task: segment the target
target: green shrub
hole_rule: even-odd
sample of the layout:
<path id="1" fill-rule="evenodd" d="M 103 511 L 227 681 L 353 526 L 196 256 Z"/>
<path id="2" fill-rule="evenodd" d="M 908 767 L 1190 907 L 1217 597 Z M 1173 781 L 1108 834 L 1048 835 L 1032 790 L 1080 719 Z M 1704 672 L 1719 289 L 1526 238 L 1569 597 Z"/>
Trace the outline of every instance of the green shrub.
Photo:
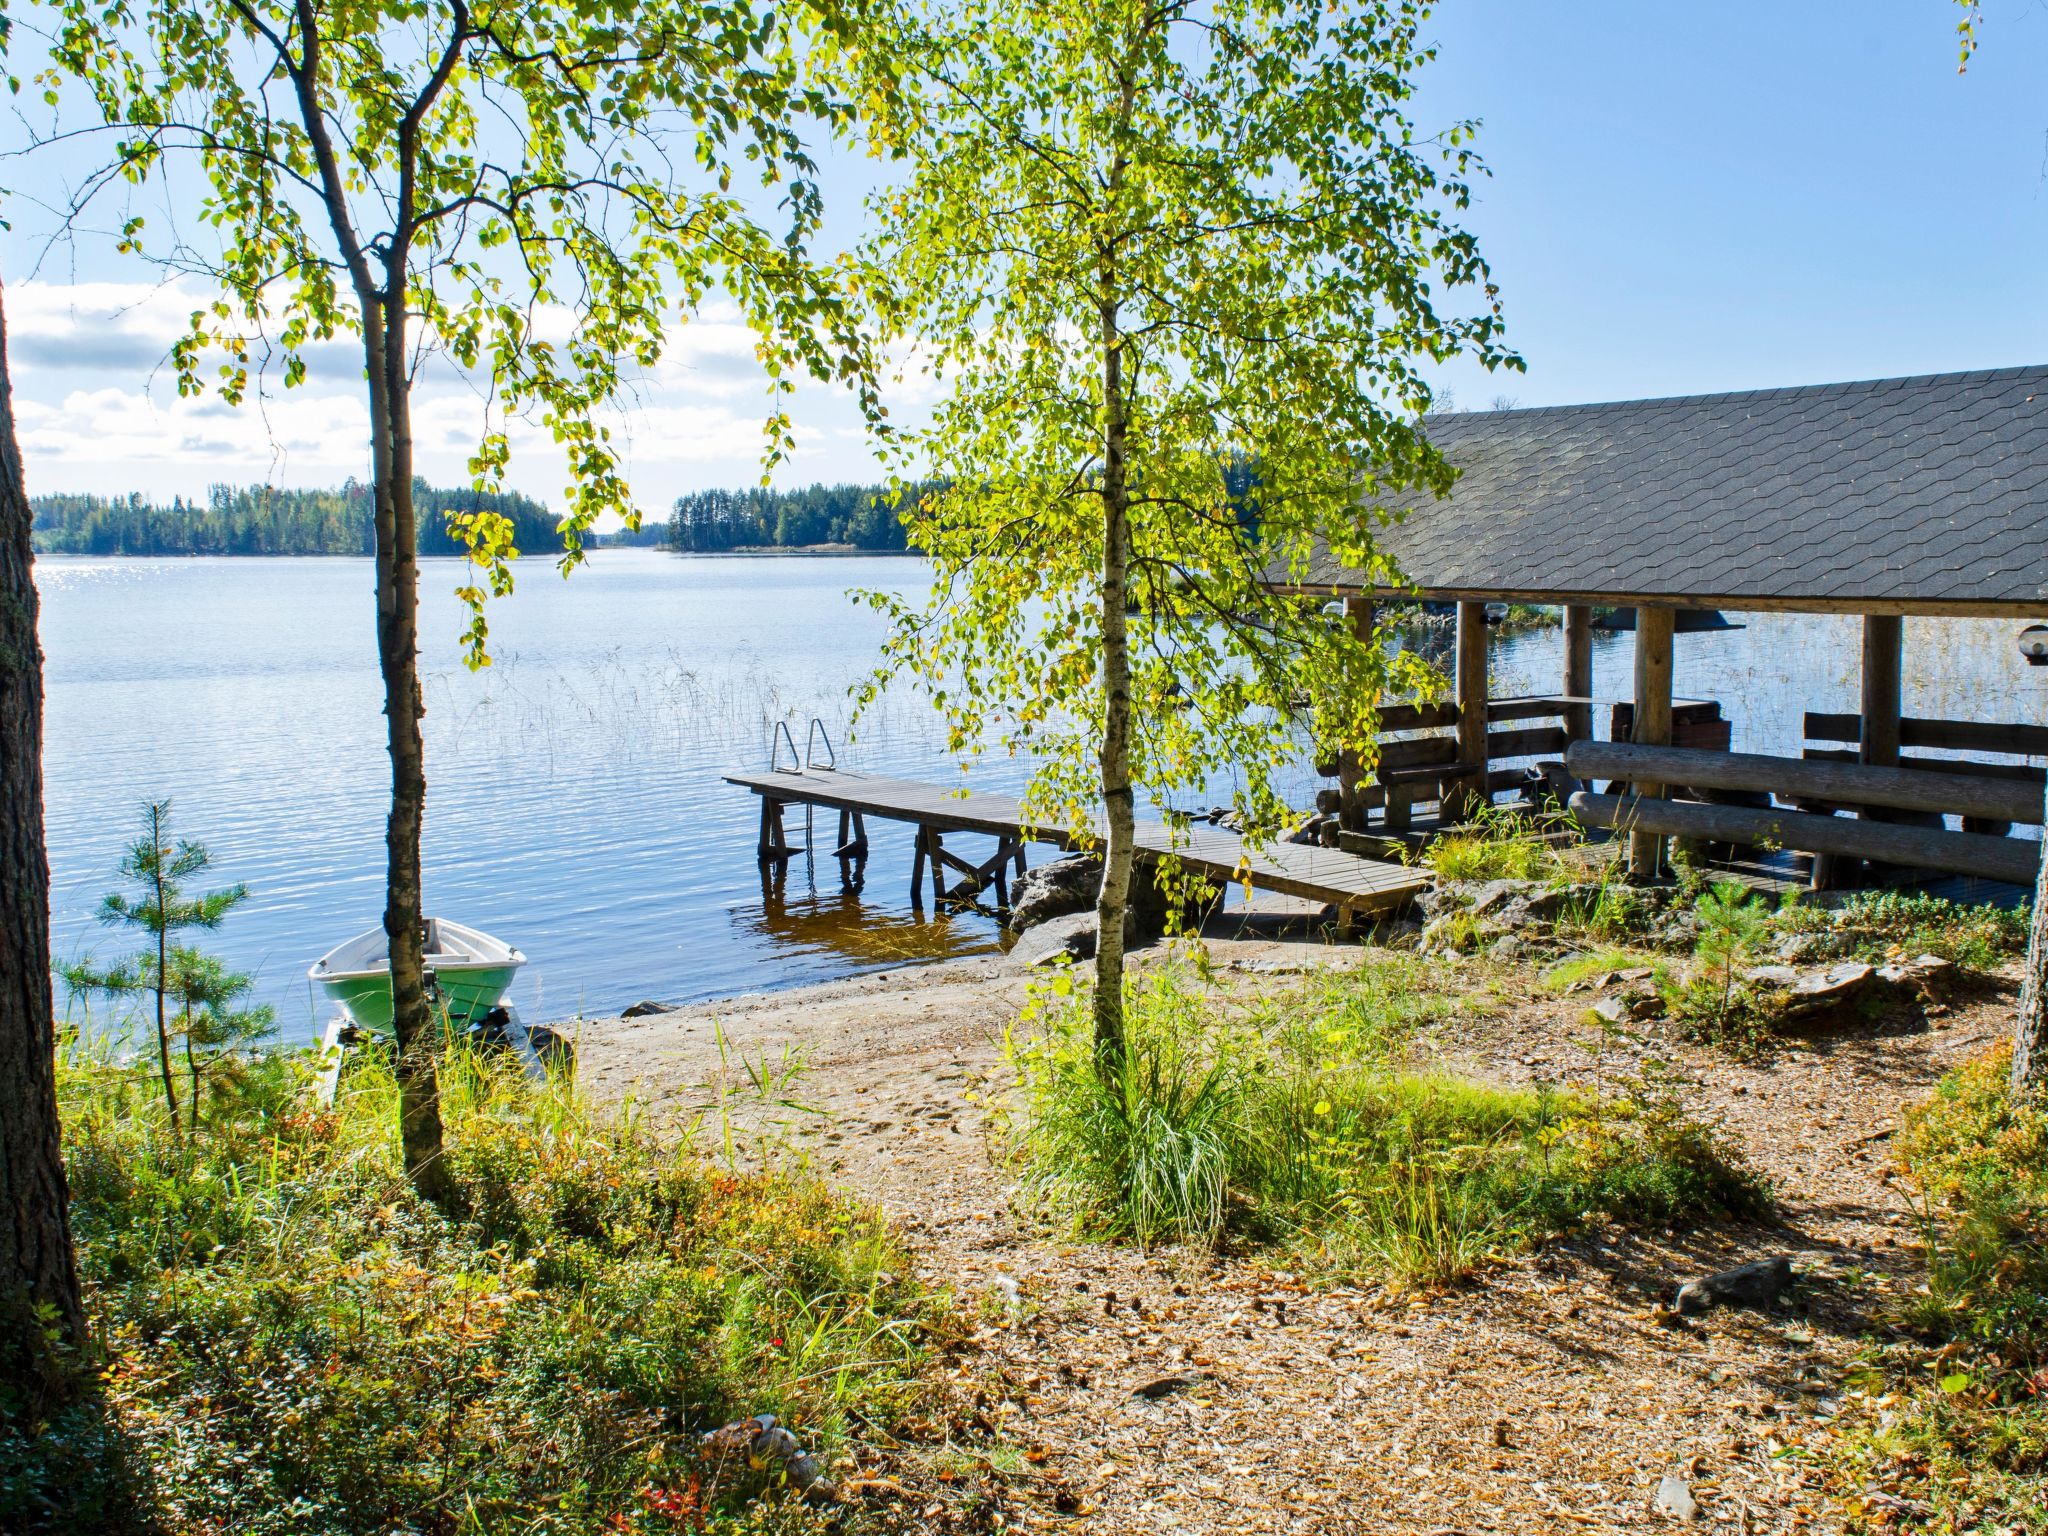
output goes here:
<path id="1" fill-rule="evenodd" d="M 1012 1136 L 1029 1188 L 1049 1214 L 1106 1235 L 1151 1242 L 1212 1242 L 1226 1226 L 1288 1245 L 1338 1270 L 1371 1270 L 1404 1282 L 1446 1283 L 1483 1260 L 1590 1215 L 1662 1221 L 1714 1209 L 1755 1209 L 1763 1200 L 1761 1186 L 1706 1129 L 1686 1117 L 1671 1094 L 1650 1084 L 1614 1101 L 1579 1092 L 1510 1088 L 1397 1066 L 1398 1048 L 1422 1013 L 1410 968 L 1390 987 L 1369 968 L 1347 987 L 1335 979 L 1283 1001 L 1234 1010 L 1198 978 L 1164 967 L 1135 982 L 1127 1011 L 1128 1045 L 1122 1076 L 1106 1084 L 1095 1073 L 1087 1012 L 1078 996 L 1059 1001 L 1008 1042 L 1022 1103 Z"/>
<path id="2" fill-rule="evenodd" d="M 1463 830 L 1433 838 L 1422 851 L 1421 860 L 1441 878 L 1451 880 L 1522 879 L 1564 884 L 1587 878 L 1589 867 L 1577 846 L 1554 847 L 1546 838 L 1542 824 L 1514 811 L 1489 805 L 1477 808 Z"/>
<path id="3" fill-rule="evenodd" d="M 536 1088 L 494 1061 L 456 1050 L 443 1063 L 444 1115 L 466 1217 L 452 1221 L 413 1196 L 394 1155 L 395 1083 L 373 1060 L 351 1073 L 332 1113 L 308 1107 L 302 1057 L 260 1062 L 240 1103 L 178 1138 L 141 1080 L 101 1054 L 70 1062 L 63 1083 L 75 1222 L 91 1317 L 105 1352 L 97 1399 L 73 1424 L 40 1430 L 0 1412 L 0 1529 L 65 1525 L 37 1506 L 68 1434 L 89 1462 L 95 1436 L 118 1438 L 142 1514 L 162 1530 L 229 1532 L 614 1532 L 686 1528 L 675 1511 L 722 1521 L 761 1485 L 704 1462 L 698 1435 L 743 1413 L 776 1412 L 813 1442 L 838 1443 L 859 1420 L 887 1419 L 912 1398 L 933 1305 L 904 1280 L 910 1268 L 878 1218 L 794 1177 L 729 1173 L 656 1144 L 626 1121 L 596 1118 L 565 1087 Z"/>
<path id="4" fill-rule="evenodd" d="M 2030 909 L 1960 904 L 1936 897 L 1887 891 L 1856 894 L 1835 910 L 1791 904 L 1773 919 L 1780 929 L 1817 935 L 1832 953 L 1876 962 L 1931 953 L 1975 970 L 1987 970 L 2026 950 Z"/>
<path id="5" fill-rule="evenodd" d="M 2009 1050 L 2000 1050 L 1949 1075 L 1929 1101 L 1908 1115 L 1898 1151 L 1907 1176 L 1922 1203 L 1928 1259 L 1927 1283 L 1898 1302 L 1891 1320 L 1907 1340 L 1872 1348 L 1860 1366 L 1831 1456 L 1835 1484 L 1864 1529 L 1881 1529 L 1901 1498 L 1927 1510 L 1923 1528 L 1935 1531 L 2048 1530 L 2048 1106 L 2016 1102 L 2008 1089 Z"/>

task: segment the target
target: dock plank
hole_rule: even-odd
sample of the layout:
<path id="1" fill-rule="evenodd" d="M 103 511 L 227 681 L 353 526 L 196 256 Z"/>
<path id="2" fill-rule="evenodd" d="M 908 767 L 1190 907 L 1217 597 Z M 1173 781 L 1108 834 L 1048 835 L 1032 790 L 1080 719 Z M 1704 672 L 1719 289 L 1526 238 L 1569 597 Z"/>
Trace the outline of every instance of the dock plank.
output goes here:
<path id="1" fill-rule="evenodd" d="M 1138 853 L 1153 859 L 1171 855 L 1190 871 L 1221 881 L 1245 879 L 1256 888 L 1333 904 L 1361 918 L 1399 909 L 1429 884 L 1424 870 L 1337 850 L 1282 842 L 1257 849 L 1229 830 L 1200 823 L 1177 835 L 1161 823 L 1147 823 L 1137 829 Z M 1075 841 L 1062 830 L 1024 827 L 1019 799 L 987 791 L 955 792 L 936 784 L 845 770 L 804 769 L 760 772 L 734 771 L 723 776 L 728 783 L 788 804 L 807 804 L 928 826 L 938 830 L 1034 840 L 1070 849 Z"/>

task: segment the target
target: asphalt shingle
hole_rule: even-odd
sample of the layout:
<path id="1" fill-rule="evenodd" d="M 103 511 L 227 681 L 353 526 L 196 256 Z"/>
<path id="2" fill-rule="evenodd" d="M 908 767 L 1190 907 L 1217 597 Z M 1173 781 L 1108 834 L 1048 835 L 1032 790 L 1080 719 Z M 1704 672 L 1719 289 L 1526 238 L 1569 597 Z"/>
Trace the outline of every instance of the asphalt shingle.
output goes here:
<path id="1" fill-rule="evenodd" d="M 1596 602 L 1612 597 L 1836 604 L 1871 598 L 1928 605 L 2033 604 L 2048 612 L 2048 366 L 1719 395 L 1454 415 L 1430 420 L 1427 433 L 1461 474 L 1448 499 L 1404 492 L 1379 504 L 1408 516 L 1378 534 L 1382 546 L 1424 590 L 1517 593 Z M 1325 549 L 1311 565 L 1315 585 L 1356 585 Z"/>

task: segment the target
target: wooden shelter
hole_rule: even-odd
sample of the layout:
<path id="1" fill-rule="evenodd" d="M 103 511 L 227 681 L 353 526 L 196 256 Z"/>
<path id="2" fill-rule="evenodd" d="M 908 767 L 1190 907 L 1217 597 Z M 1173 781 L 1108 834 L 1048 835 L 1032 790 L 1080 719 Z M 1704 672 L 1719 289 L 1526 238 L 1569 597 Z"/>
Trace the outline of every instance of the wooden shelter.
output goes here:
<path id="1" fill-rule="evenodd" d="M 1417 797 L 1437 798 L 1446 821 L 1503 787 L 1502 760 L 1560 756 L 1575 780 L 1623 779 L 1626 795 L 1581 789 L 1571 800 L 1582 822 L 1627 831 L 1637 873 L 1657 872 L 1666 836 L 1774 844 L 1814 852 L 1816 884 L 1831 879 L 1831 861 L 1868 858 L 2017 879 L 2035 866 L 2039 843 L 2007 836 L 2009 824 L 2041 822 L 2042 769 L 2030 763 L 1911 755 L 1912 748 L 2026 758 L 2048 755 L 2048 730 L 2032 723 L 1908 719 L 1902 716 L 1902 619 L 1911 616 L 2048 618 L 2048 366 L 1742 393 L 1452 415 L 1428 422 L 1429 436 L 1461 474 L 1448 498 L 1390 497 L 1380 543 L 1415 587 L 1376 591 L 1323 551 L 1304 585 L 1342 598 L 1354 624 L 1370 625 L 1375 602 L 1421 598 L 1457 605 L 1452 700 L 1384 709 L 1378 746 L 1339 763 L 1342 830 L 1364 837 L 1377 810 L 1384 830 L 1399 830 Z M 1859 615 L 1863 621 L 1861 707 L 1856 715 L 1807 715 L 1808 750 L 1798 759 L 1733 754 L 1715 701 L 1673 701 L 1672 638 L 1681 611 L 1701 608 Z M 1486 606 L 1505 601 L 1561 607 L 1565 653 L 1558 694 L 1510 701 L 1488 697 Z M 1616 743 L 1593 742 L 1592 627 L 1596 609 L 1635 609 L 1635 662 L 1627 716 Z"/>

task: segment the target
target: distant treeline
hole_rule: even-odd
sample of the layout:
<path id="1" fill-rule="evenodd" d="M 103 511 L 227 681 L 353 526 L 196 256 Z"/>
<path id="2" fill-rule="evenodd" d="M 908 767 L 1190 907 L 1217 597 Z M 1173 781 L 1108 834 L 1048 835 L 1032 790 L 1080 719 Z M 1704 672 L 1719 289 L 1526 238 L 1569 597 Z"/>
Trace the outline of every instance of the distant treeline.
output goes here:
<path id="1" fill-rule="evenodd" d="M 353 479 L 336 490 L 294 490 L 271 487 L 212 486 L 205 500 L 154 502 L 137 492 L 123 498 L 76 495 L 46 495 L 33 498 L 35 546 L 45 552 L 94 555 L 366 555 L 375 553 L 371 487 Z M 502 513 L 514 523 L 516 545 L 524 554 L 558 551 L 557 517 L 538 502 L 521 494 L 435 488 L 422 480 L 414 483 L 419 554 L 462 554 L 464 545 L 448 524 L 450 514 L 483 510 Z"/>
<path id="2" fill-rule="evenodd" d="M 835 544 L 876 551 L 900 551 L 906 547 L 904 529 L 887 490 L 870 485 L 820 485 L 784 491 L 763 489 L 702 491 L 678 498 L 668 524 L 667 547 L 682 552 L 718 552 L 741 548 L 784 547 Z M 910 491 L 905 504 L 912 504 L 922 491 Z"/>
<path id="3" fill-rule="evenodd" d="M 714 490 L 688 494 L 677 499 L 662 543 L 679 552 L 720 552 L 743 548 L 790 548 L 834 544 L 875 551 L 902 551 L 907 543 L 899 511 L 913 510 L 922 496 L 937 488 L 937 482 L 908 489 L 899 508 L 886 488 L 859 484 L 815 485 L 797 490 Z M 1236 457 L 1223 466 L 1224 488 L 1242 521 L 1255 523 L 1257 475 L 1250 461 Z"/>

